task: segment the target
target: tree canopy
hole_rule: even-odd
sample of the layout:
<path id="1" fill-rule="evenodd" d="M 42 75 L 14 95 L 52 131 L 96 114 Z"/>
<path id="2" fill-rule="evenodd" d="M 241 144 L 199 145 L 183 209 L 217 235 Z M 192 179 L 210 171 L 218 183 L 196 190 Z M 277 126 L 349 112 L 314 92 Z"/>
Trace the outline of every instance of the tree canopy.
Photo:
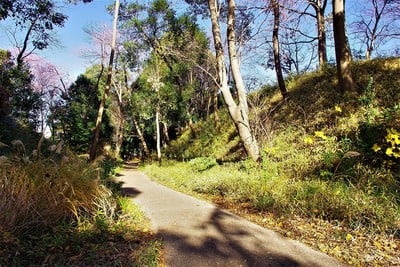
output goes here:
<path id="1" fill-rule="evenodd" d="M 48 48 L 54 42 L 52 33 L 65 24 L 67 16 L 60 12 L 55 1 L 48 0 L 26 1 L 4 1 L 0 5 L 0 22 L 6 19 L 14 22 L 16 31 L 23 32 L 24 39 L 17 44 L 18 52 L 14 58 L 5 51 L 2 56 L 2 85 L 1 100 L 2 114 L 11 114 L 37 126 L 41 123 L 54 124 L 54 135 L 65 138 L 83 138 L 78 142 L 72 141 L 82 153 L 87 147 L 82 144 L 91 141 L 93 128 L 92 116 L 88 109 L 82 110 L 76 106 L 82 100 L 81 109 L 86 105 L 95 106 L 103 102 L 108 119 L 107 126 L 101 132 L 103 142 L 109 143 L 116 151 L 120 151 L 124 137 L 135 136 L 139 138 L 142 148 L 153 149 L 158 135 L 161 139 L 160 144 L 165 147 L 186 128 L 202 118 L 212 117 L 218 126 L 218 111 L 224 103 L 228 109 L 244 144 L 254 146 L 257 142 L 251 132 L 252 122 L 247 118 L 248 108 L 247 94 L 259 85 L 265 84 L 266 80 L 260 80 L 259 73 L 272 70 L 277 74 L 268 78 L 278 84 L 283 97 L 289 97 L 286 87 L 286 78 L 317 68 L 323 68 L 337 60 L 339 85 L 338 90 L 342 92 L 354 90 L 350 82 L 346 84 L 340 81 L 350 81 L 351 74 L 346 68 L 360 47 L 364 46 L 367 58 L 387 53 L 396 53 L 396 47 L 383 45 L 398 38 L 399 20 L 394 14 L 399 7 L 398 1 L 374 0 L 362 0 L 370 8 L 364 11 L 345 4 L 342 11 L 352 8 L 351 15 L 346 20 L 336 15 L 335 5 L 328 5 L 328 1 L 267 1 L 257 2 L 244 0 L 226 1 L 186 0 L 178 10 L 168 0 L 140 1 L 125 1 L 121 3 L 117 19 L 118 31 L 114 52 L 110 51 L 111 42 L 101 36 L 102 29 L 94 27 L 91 32 L 101 39 L 101 52 L 92 51 L 102 56 L 99 62 L 92 56 L 95 67 L 89 68 L 90 78 L 85 81 L 87 74 L 78 78 L 72 85 L 66 86 L 58 70 L 53 71 L 59 82 L 57 91 L 51 90 L 28 63 L 28 57 L 37 51 Z M 106 97 L 99 102 L 93 94 L 88 98 L 89 90 L 96 94 L 106 93 Z M 107 72 L 104 59 L 115 52 L 115 60 L 110 61 Z M 77 1 L 70 0 L 64 3 L 75 4 L 81 2 L 91 4 L 89 0 Z M 108 86 L 103 81 L 105 74 L 110 75 Z M 390 23 L 391 29 L 390 38 L 386 26 Z M 334 52 L 339 51 L 347 51 L 345 55 Z M 79 114 L 87 114 L 78 121 Z M 109 13 L 114 5 L 110 2 Z M 41 88 L 36 88 L 40 79 Z M 313 23 L 317 27 L 308 27 Z M 75 95 L 75 91 L 84 92 Z M 155 133 L 158 126 L 160 133 Z"/>

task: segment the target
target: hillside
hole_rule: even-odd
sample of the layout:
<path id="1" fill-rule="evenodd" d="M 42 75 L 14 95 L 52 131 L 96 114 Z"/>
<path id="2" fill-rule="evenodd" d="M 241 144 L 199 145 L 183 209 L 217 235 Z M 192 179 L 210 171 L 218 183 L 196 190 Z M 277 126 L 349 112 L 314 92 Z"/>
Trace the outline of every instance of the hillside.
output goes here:
<path id="1" fill-rule="evenodd" d="M 185 132 L 165 151 L 165 155 L 178 161 L 172 161 L 162 167 L 152 165 L 145 168 L 146 172 L 156 179 L 182 191 L 202 196 L 270 228 L 276 229 L 287 236 L 298 239 L 349 264 L 356 266 L 391 266 L 400 264 L 399 248 L 400 208 L 400 133 L 400 58 L 353 62 L 352 71 L 357 86 L 355 92 L 347 92 L 343 95 L 337 93 L 335 69 L 331 67 L 288 79 L 289 99 L 283 102 L 276 87 L 267 86 L 249 96 L 253 126 L 262 150 L 262 163 L 258 165 L 245 159 L 244 153 L 228 115 L 222 109 L 219 124 L 215 127 L 213 119 L 199 122 Z"/>

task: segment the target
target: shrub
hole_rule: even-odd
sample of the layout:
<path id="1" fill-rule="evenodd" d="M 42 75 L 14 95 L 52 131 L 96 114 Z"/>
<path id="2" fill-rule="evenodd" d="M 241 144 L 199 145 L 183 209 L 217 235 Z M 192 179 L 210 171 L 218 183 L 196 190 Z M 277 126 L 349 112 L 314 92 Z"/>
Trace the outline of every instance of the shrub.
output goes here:
<path id="1" fill-rule="evenodd" d="M 200 172 L 207 170 L 217 165 L 217 162 L 215 158 L 213 157 L 197 157 L 199 158 L 192 159 L 190 162 L 190 164 L 193 170 Z"/>
<path id="2" fill-rule="evenodd" d="M 113 216 L 114 204 L 111 197 L 111 192 L 104 186 L 99 184 L 97 166 L 89 164 L 84 160 L 68 152 L 62 153 L 60 148 L 54 150 L 54 155 L 44 158 L 38 156 L 9 158 L 3 155 L 0 161 L 0 211 L 0 231 L 18 234 L 22 234 L 33 229 L 44 229 L 58 224 L 62 221 L 77 221 L 82 216 L 94 216 L 99 211 L 109 217 Z M 18 144 L 23 146 L 22 142 L 13 142 Z"/>

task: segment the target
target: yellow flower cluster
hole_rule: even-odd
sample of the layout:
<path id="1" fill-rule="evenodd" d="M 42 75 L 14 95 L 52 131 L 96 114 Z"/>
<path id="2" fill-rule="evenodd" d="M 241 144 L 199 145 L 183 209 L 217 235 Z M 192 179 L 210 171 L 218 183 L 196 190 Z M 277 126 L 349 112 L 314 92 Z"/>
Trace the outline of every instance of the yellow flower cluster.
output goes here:
<path id="1" fill-rule="evenodd" d="M 323 133 L 325 132 L 319 131 L 315 131 L 314 134 L 314 136 L 323 140 L 327 140 L 328 137 Z M 308 136 L 303 139 L 304 143 L 309 145 L 314 143 L 314 138 L 312 136 Z"/>
<path id="2" fill-rule="evenodd" d="M 386 141 L 391 144 L 392 147 L 395 147 L 396 145 L 400 145 L 399 135 L 400 135 L 398 131 L 396 129 L 392 128 L 391 129 L 387 129 L 387 132 Z"/>
<path id="3" fill-rule="evenodd" d="M 315 136 L 321 138 L 322 140 L 326 140 L 327 138 L 327 136 L 321 131 L 315 131 L 314 134 Z"/>
<path id="4" fill-rule="evenodd" d="M 313 144 L 314 140 L 311 136 L 308 136 L 303 139 L 303 140 L 305 144 Z"/>
<path id="5" fill-rule="evenodd" d="M 386 142 L 391 145 L 390 146 L 386 148 L 385 153 L 387 156 L 396 158 L 400 158 L 400 140 L 399 138 L 400 134 L 396 129 L 392 128 L 388 129 L 387 130 L 387 134 L 385 138 Z M 383 149 L 377 144 L 374 144 L 372 148 L 373 152 L 377 152 Z"/>

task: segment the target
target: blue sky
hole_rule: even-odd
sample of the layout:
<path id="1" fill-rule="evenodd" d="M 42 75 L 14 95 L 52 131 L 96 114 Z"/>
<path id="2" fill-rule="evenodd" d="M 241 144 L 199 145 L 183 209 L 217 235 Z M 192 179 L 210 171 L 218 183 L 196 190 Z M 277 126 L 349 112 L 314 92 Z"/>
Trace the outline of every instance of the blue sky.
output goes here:
<path id="1" fill-rule="evenodd" d="M 63 28 L 57 29 L 57 37 L 62 45 L 62 47 L 51 48 L 41 53 L 44 57 L 70 74 L 72 79 L 85 71 L 85 67 L 89 65 L 82 57 L 81 53 L 83 48 L 89 44 L 89 36 L 84 32 L 84 28 L 93 24 L 96 25 L 112 24 L 112 16 L 107 13 L 106 7 L 113 2 L 110 0 L 96 0 L 91 3 L 87 4 L 80 3 L 75 5 L 68 5 L 62 12 L 68 16 L 68 20 Z"/>
<path id="2" fill-rule="evenodd" d="M 107 13 L 106 7 L 114 2 L 111 0 L 97 0 L 87 4 L 79 3 L 75 5 L 70 4 L 60 9 L 62 13 L 67 15 L 68 19 L 63 28 L 56 28 L 54 32 L 62 47 L 53 47 L 37 52 L 40 56 L 59 67 L 62 72 L 70 74 L 70 79 L 73 81 L 80 74 L 84 72 L 89 63 L 85 62 L 86 60 L 82 58 L 81 53 L 82 48 L 87 47 L 89 43 L 89 36 L 84 32 L 84 28 L 94 24 L 95 25 L 102 25 L 106 24 L 111 26 L 112 22 L 112 16 Z M 5 49 L 10 49 L 14 46 L 5 33 L 5 30 L 7 26 L 7 21 L 0 21 L 0 48 Z"/>
<path id="3" fill-rule="evenodd" d="M 59 67 L 60 72 L 69 74 L 69 82 L 74 81 L 77 76 L 85 71 L 86 67 L 90 65 L 82 56 L 82 49 L 89 47 L 89 36 L 84 32 L 84 28 L 92 25 L 96 25 L 100 26 L 107 25 L 111 27 L 113 17 L 105 10 L 108 5 L 113 4 L 114 0 L 95 0 L 90 3 L 84 4 L 80 2 L 76 5 L 70 4 L 66 5 L 64 0 L 56 0 L 61 4 L 65 6 L 59 10 L 68 16 L 65 26 L 61 28 L 56 28 L 54 32 L 56 37 L 61 45 L 60 47 L 51 47 L 43 51 L 37 51 L 40 56 Z M 248 75 L 261 78 L 263 82 L 274 82 L 275 77 L 271 70 L 266 71 L 263 67 L 254 64 L 251 58 L 242 62 L 242 67 Z M 5 33 L 7 25 L 7 21 L 0 21 L 0 49 L 12 49 L 13 45 Z M 357 14 L 356 9 L 355 2 L 350 1 L 347 5 L 348 10 L 347 14 L 347 18 L 351 20 Z M 176 0 L 171 0 L 174 8 L 183 9 L 182 1 Z M 202 27 L 210 37 L 209 25 L 205 26 L 203 20 Z M 260 59 L 265 59 L 254 53 L 249 55 L 254 55 Z M 207 19 L 205 23 L 209 23 Z M 148 0 L 140 0 L 143 1 L 150 1 Z M 16 27 L 11 25 L 11 28 Z"/>

